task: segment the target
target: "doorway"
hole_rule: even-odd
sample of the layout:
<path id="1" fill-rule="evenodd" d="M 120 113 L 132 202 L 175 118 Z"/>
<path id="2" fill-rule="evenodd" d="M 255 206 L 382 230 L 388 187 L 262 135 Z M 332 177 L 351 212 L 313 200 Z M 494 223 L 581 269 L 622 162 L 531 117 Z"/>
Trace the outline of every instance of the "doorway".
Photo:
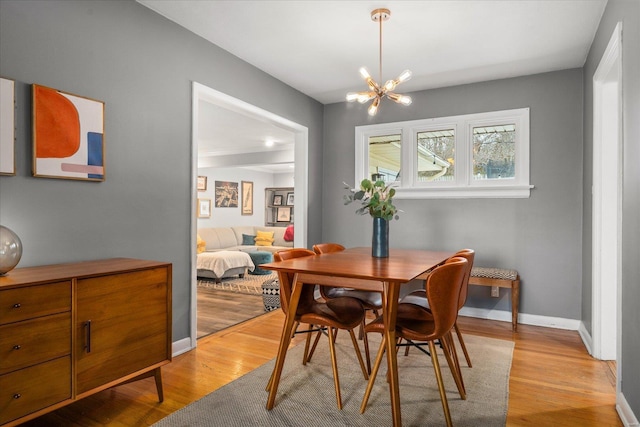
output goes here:
<path id="1" fill-rule="evenodd" d="M 620 334 L 621 324 L 620 319 L 621 223 L 622 201 L 621 181 L 622 155 L 622 102 L 621 45 L 622 23 L 618 23 L 593 77 L 593 94 L 594 100 L 593 123 L 593 165 L 592 284 L 593 300 L 592 315 L 592 356 L 600 360 L 617 360 L 617 384 L 620 388 Z"/>
<path id="2" fill-rule="evenodd" d="M 294 137 L 294 190 L 296 201 L 293 209 L 296 223 L 296 231 L 294 237 L 294 247 L 306 247 L 307 238 L 308 176 L 308 129 L 301 125 L 196 82 L 193 82 L 192 89 L 192 174 L 191 197 L 193 201 L 191 216 L 192 220 L 191 227 L 190 245 L 191 279 L 191 317 L 190 328 L 191 348 L 197 347 L 197 307 L 196 244 L 197 227 L 196 212 L 198 161 L 198 141 L 199 115 L 200 102 L 204 101 L 235 112 L 241 113 L 247 116 L 263 122 L 267 122 L 293 133 Z"/>

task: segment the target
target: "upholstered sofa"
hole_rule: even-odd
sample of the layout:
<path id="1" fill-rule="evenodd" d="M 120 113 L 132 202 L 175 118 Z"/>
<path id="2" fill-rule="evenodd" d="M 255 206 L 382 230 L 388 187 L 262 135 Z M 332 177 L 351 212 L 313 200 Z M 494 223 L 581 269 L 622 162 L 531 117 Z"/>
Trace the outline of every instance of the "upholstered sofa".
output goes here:
<path id="1" fill-rule="evenodd" d="M 243 276 L 248 270 L 254 274 L 261 270 L 253 262 L 272 257 L 262 256 L 265 252 L 272 253 L 293 247 L 293 230 L 282 227 L 240 226 L 236 227 L 198 228 L 198 239 L 197 272 L 198 278 L 213 279 L 218 282 L 223 278 L 235 276 Z"/>
<path id="2" fill-rule="evenodd" d="M 209 252 L 214 251 L 232 251 L 237 250 L 246 252 L 257 251 L 266 251 L 274 253 L 280 250 L 293 248 L 293 241 L 285 241 L 285 227 L 249 226 L 237 226 L 233 227 L 203 228 L 198 229 L 198 235 L 205 243 L 205 251 Z M 257 231 L 264 232 L 273 233 L 273 242 L 269 245 L 256 245 L 254 238 L 258 235 Z"/>

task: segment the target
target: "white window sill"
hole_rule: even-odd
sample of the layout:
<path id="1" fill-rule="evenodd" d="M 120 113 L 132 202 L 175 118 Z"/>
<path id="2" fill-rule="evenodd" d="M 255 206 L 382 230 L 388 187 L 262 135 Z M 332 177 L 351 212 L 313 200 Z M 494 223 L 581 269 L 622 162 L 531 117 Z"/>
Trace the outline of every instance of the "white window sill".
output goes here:
<path id="1" fill-rule="evenodd" d="M 402 188 L 396 187 L 395 199 L 444 199 L 467 198 L 530 198 L 530 190 L 535 187 L 532 185 L 514 185 L 512 186 L 474 187 L 439 187 L 423 188 Z"/>

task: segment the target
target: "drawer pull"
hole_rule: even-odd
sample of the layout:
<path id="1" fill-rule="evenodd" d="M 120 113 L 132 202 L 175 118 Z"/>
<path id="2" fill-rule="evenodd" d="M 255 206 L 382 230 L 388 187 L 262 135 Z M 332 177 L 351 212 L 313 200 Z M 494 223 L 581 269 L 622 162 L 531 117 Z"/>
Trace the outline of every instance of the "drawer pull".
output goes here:
<path id="1" fill-rule="evenodd" d="M 21 349 L 21 345 L 16 344 L 16 345 L 13 346 L 14 351 L 15 350 L 19 350 Z"/>
<path id="2" fill-rule="evenodd" d="M 91 351 L 91 320 L 89 320 L 84 323 L 85 329 L 85 347 L 86 353 L 90 353 Z"/>
<path id="3" fill-rule="evenodd" d="M 13 396 L 14 399 L 18 399 L 21 398 L 21 394 L 17 393 L 16 392 Z"/>
<path id="4" fill-rule="evenodd" d="M 15 303 L 13 306 L 14 310 L 15 309 L 21 308 L 21 303 Z"/>

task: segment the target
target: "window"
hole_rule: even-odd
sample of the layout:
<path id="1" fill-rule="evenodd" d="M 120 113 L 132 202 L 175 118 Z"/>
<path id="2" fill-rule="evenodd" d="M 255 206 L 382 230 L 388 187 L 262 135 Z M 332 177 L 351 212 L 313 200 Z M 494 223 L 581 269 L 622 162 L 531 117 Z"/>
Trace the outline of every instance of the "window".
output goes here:
<path id="1" fill-rule="evenodd" d="M 513 110 L 356 127 L 356 184 L 365 178 L 395 182 L 398 198 L 461 198 L 484 197 L 529 197 L 531 186 L 529 182 L 529 108 Z"/>

